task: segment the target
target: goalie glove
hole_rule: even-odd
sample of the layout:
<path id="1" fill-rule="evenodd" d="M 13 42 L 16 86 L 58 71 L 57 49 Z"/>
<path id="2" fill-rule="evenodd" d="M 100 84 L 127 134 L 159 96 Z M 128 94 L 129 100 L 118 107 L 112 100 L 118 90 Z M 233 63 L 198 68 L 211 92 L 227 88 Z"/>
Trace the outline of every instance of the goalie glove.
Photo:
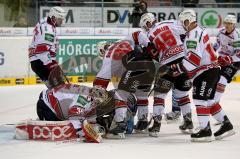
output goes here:
<path id="1" fill-rule="evenodd" d="M 83 121 L 82 131 L 84 136 L 83 137 L 85 138 L 85 142 L 87 142 L 100 143 L 102 140 L 102 138 L 100 134 L 97 129 L 93 127 L 90 123 L 86 122 L 88 121 L 86 120 Z"/>
<path id="2" fill-rule="evenodd" d="M 232 57 L 227 55 L 228 56 L 219 56 L 218 59 L 218 63 L 222 66 L 227 66 L 231 64 L 232 64 L 233 60 Z"/>

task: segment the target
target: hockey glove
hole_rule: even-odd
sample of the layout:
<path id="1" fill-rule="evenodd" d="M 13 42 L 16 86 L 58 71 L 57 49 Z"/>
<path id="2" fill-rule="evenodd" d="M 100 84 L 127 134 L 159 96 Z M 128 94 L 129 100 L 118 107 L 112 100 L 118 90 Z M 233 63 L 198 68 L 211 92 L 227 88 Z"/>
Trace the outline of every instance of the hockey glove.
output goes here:
<path id="1" fill-rule="evenodd" d="M 219 56 L 218 59 L 218 63 L 222 66 L 227 66 L 231 64 L 232 64 L 233 60 L 232 57 L 227 55 L 228 56 Z"/>
<path id="2" fill-rule="evenodd" d="M 183 73 L 187 71 L 186 70 L 183 65 L 181 61 L 180 63 L 170 65 L 170 70 L 171 68 L 170 75 L 172 75 L 174 77 L 178 76 Z"/>
<path id="3" fill-rule="evenodd" d="M 51 71 L 54 67 L 58 66 L 58 62 L 56 60 L 52 60 L 52 62 L 48 64 L 47 63 L 47 68 Z"/>
<path id="4" fill-rule="evenodd" d="M 158 55 L 159 55 L 156 48 L 154 44 L 149 42 L 148 45 L 144 50 L 144 52 L 146 52 L 150 55 L 152 59 L 154 59 L 158 61 Z"/>

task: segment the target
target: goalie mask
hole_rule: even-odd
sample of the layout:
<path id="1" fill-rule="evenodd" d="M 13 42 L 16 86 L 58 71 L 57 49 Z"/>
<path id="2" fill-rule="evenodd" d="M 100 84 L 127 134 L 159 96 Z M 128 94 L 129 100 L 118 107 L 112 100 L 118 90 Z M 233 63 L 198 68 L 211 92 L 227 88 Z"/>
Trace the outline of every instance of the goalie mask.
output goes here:
<path id="1" fill-rule="evenodd" d="M 101 116 L 112 111 L 115 107 L 114 106 L 114 101 L 113 92 L 105 90 L 105 89 L 100 87 L 94 86 L 91 90 L 89 96 L 90 96 L 92 100 L 91 101 L 91 106 L 96 108 L 96 114 L 97 116 Z"/>

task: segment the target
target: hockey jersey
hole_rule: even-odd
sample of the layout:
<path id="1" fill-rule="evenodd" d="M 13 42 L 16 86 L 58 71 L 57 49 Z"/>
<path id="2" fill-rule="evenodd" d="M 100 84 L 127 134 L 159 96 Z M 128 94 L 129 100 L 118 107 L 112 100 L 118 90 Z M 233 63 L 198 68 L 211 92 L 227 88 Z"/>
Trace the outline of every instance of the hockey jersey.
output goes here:
<path id="1" fill-rule="evenodd" d="M 136 31 L 132 33 L 123 40 L 126 40 L 134 42 L 134 45 L 141 45 L 145 47 L 147 47 L 149 42 L 151 41 L 149 40 L 146 33 L 142 31 Z"/>
<path id="2" fill-rule="evenodd" d="M 105 54 L 104 59 L 103 57 L 103 62 L 102 66 L 100 70 L 97 74 L 96 78 L 93 83 L 94 86 L 100 86 L 103 88 L 107 88 L 108 84 L 112 77 L 121 77 L 121 76 L 125 69 L 122 64 L 122 57 L 134 49 L 134 43 L 131 41 L 126 40 L 122 40 L 120 41 L 115 43 L 110 46 L 109 47 Z"/>
<path id="3" fill-rule="evenodd" d="M 224 28 L 222 28 L 217 36 L 217 41 L 214 46 L 214 48 L 220 57 L 221 56 L 225 56 L 227 55 L 232 57 L 234 63 L 235 62 L 239 62 L 240 60 L 240 32 L 236 28 L 231 32 L 233 33 L 228 34 L 226 33 L 226 29 Z"/>
<path id="4" fill-rule="evenodd" d="M 51 22 L 50 18 L 47 18 L 47 17 L 40 20 L 35 27 L 33 33 L 33 37 L 31 45 L 29 47 L 29 54 L 30 62 L 36 60 L 40 59 L 44 64 L 45 65 L 46 65 L 52 62 L 52 60 L 56 60 L 56 50 L 57 52 L 59 42 L 57 37 L 56 34 L 56 29 L 55 25 Z"/>
<path id="5" fill-rule="evenodd" d="M 90 104 L 87 100 L 87 95 L 88 97 L 90 89 L 89 87 L 72 84 L 65 84 L 50 90 L 49 89 L 45 90 L 42 91 L 42 99 L 47 106 L 54 112 L 59 119 L 64 120 L 70 120 L 73 125 L 75 129 L 80 128 L 81 124 L 79 120 L 74 120 L 77 119 L 73 116 L 76 116 L 80 114 L 84 107 L 85 110 L 87 104 Z"/>
<path id="6" fill-rule="evenodd" d="M 159 59 L 160 65 L 164 65 L 169 63 L 175 60 L 185 56 L 184 47 L 183 48 L 183 43 L 181 40 L 180 35 L 185 34 L 186 32 L 179 22 L 172 20 L 168 20 L 170 21 L 165 21 L 154 24 L 148 33 L 147 35 L 151 42 L 153 42 L 158 51 L 159 55 Z"/>
<path id="7" fill-rule="evenodd" d="M 189 73 L 191 77 L 198 75 L 202 72 L 208 69 L 213 67 L 217 67 L 217 55 L 212 46 L 210 42 L 209 36 L 205 28 L 200 28 L 202 27 L 198 26 L 189 32 L 188 31 L 186 38 L 184 42 L 184 46 L 187 54 L 183 62 L 184 67 L 186 68 Z"/>

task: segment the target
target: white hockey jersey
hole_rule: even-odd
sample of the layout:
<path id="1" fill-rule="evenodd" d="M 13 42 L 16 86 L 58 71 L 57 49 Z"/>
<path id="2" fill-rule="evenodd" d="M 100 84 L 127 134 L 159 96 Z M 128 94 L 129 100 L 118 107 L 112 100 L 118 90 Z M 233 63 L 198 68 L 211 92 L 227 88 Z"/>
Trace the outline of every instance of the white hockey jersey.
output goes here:
<path id="1" fill-rule="evenodd" d="M 210 42 L 209 36 L 207 32 L 203 27 L 202 29 L 199 25 L 197 27 L 190 31 L 187 35 L 184 42 L 184 46 L 187 54 L 183 62 L 184 67 L 185 67 L 191 76 L 191 77 L 201 73 L 202 72 L 212 67 L 217 67 L 216 62 L 217 64 L 217 55 L 212 46 Z"/>
<path id="2" fill-rule="evenodd" d="M 107 49 L 104 57 L 102 66 L 100 70 L 97 74 L 96 78 L 93 83 L 94 86 L 99 86 L 103 88 L 107 88 L 108 84 L 112 77 L 121 77 L 121 76 L 125 70 L 125 69 L 122 63 L 122 57 L 127 54 L 131 51 L 134 50 L 135 44 L 135 42 L 133 41 L 125 40 L 121 40 L 119 41 L 114 43 Z"/>
<path id="3" fill-rule="evenodd" d="M 151 28 L 147 35 L 151 42 L 153 42 L 158 51 L 159 55 L 159 59 L 160 65 L 164 65 L 169 63 L 175 60 L 185 56 L 184 47 L 183 48 L 183 43 L 181 40 L 180 35 L 185 34 L 186 32 L 182 26 L 178 21 L 170 20 L 169 21 L 165 21 L 157 23 Z"/>
<path id="4" fill-rule="evenodd" d="M 58 47 L 59 42 L 56 35 L 56 29 L 55 25 L 51 23 L 50 19 L 46 18 L 44 18 L 40 20 L 35 27 L 33 33 L 33 37 L 31 45 L 29 47 L 29 54 L 30 62 L 36 60 L 40 59 L 44 64 L 45 65 L 46 65 L 52 62 L 52 60 L 56 60 L 56 54 Z"/>
<path id="5" fill-rule="evenodd" d="M 79 120 L 75 120 L 74 114 L 78 114 L 83 108 L 84 107 L 89 103 L 86 99 L 89 94 L 90 89 L 89 87 L 72 84 L 65 84 L 50 90 L 49 89 L 45 90 L 42 91 L 42 98 L 45 103 L 56 115 L 59 119 L 64 120 L 70 120 L 73 125 L 75 129 L 80 128 L 81 124 Z"/>
<path id="6" fill-rule="evenodd" d="M 232 57 L 234 63 L 235 62 L 239 62 L 240 60 L 240 31 L 235 28 L 232 33 L 228 34 L 226 34 L 226 29 L 224 28 L 222 28 L 217 36 L 217 41 L 214 47 L 219 56 L 225 56 L 227 55 Z"/>
<path id="7" fill-rule="evenodd" d="M 146 33 L 142 31 L 136 31 L 130 34 L 130 35 L 123 39 L 126 40 L 134 42 L 135 45 L 140 45 L 146 47 L 148 46 L 148 44 L 150 41 L 148 38 Z"/>

